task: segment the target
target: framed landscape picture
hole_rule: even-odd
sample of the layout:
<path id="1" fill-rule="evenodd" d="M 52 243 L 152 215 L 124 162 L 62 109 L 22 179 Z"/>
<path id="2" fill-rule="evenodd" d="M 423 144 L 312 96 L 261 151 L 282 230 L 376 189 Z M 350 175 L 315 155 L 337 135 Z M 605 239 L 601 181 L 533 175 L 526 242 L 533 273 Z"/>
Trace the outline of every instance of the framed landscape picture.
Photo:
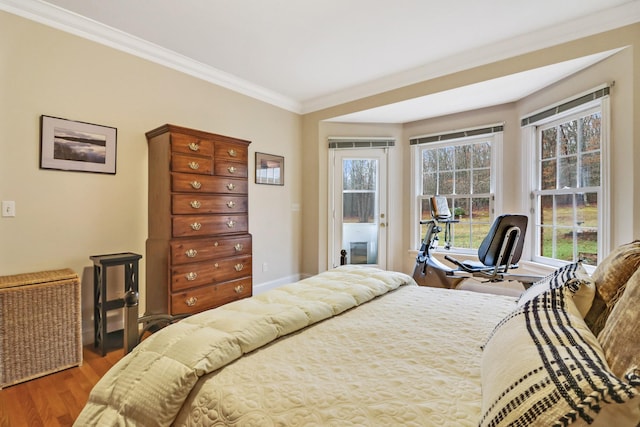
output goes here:
<path id="1" fill-rule="evenodd" d="M 116 156 L 117 128 L 41 115 L 40 169 L 51 169 L 112 174 L 116 174 Z"/>

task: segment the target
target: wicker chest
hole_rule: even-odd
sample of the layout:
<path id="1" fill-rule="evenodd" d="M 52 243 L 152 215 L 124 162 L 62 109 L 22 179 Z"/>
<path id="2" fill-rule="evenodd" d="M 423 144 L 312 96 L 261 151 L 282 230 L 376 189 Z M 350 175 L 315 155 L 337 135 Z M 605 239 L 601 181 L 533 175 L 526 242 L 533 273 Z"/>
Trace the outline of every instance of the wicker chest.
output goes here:
<path id="1" fill-rule="evenodd" d="M 18 383 L 82 364 L 81 314 L 80 283 L 77 275 L 71 268 L 7 276 L 0 276 L 0 388 Z"/>

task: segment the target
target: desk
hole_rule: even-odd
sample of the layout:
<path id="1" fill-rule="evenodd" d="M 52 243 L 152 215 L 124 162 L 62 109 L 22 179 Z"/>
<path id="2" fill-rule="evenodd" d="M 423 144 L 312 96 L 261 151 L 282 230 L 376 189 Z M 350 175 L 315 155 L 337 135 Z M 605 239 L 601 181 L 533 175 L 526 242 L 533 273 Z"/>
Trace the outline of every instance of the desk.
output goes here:
<path id="1" fill-rule="evenodd" d="M 109 348 L 115 348 L 122 347 L 123 343 L 123 329 L 107 333 L 107 312 L 109 311 L 123 308 L 125 304 L 124 296 L 129 290 L 138 293 L 139 289 L 138 282 L 138 277 L 139 267 L 138 262 L 143 256 L 130 252 L 120 253 L 90 256 L 94 264 L 94 346 L 99 349 L 102 356 L 104 356 Z M 110 300 L 107 299 L 107 273 L 108 267 L 124 266 L 124 287 L 122 297 Z"/>

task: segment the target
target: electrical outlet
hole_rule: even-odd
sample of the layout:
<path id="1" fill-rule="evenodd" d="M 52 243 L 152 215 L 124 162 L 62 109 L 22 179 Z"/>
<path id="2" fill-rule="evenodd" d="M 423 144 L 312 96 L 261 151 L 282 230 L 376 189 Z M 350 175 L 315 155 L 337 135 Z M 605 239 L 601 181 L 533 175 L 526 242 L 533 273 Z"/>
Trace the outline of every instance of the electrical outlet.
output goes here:
<path id="1" fill-rule="evenodd" d="M 16 215 L 15 201 L 2 201 L 2 206 L 1 204 L 2 212 L 2 217 L 15 217 Z"/>
<path id="2" fill-rule="evenodd" d="M 267 272 L 268 270 L 268 264 L 267 262 L 263 262 L 262 266 L 262 270 L 263 272 Z"/>

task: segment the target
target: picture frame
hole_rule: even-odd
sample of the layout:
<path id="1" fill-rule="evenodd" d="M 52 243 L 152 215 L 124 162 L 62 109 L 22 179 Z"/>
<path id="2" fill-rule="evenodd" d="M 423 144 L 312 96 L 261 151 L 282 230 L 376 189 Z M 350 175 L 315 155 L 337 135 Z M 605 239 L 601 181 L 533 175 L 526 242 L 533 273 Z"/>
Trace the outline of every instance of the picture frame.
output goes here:
<path id="1" fill-rule="evenodd" d="M 284 175 L 285 171 L 284 166 L 284 157 L 265 153 L 255 152 L 255 180 L 256 184 L 280 185 L 284 185 Z"/>
<path id="2" fill-rule="evenodd" d="M 40 169 L 53 169 L 58 170 L 112 174 L 116 174 L 117 128 L 44 115 L 41 117 Z"/>

